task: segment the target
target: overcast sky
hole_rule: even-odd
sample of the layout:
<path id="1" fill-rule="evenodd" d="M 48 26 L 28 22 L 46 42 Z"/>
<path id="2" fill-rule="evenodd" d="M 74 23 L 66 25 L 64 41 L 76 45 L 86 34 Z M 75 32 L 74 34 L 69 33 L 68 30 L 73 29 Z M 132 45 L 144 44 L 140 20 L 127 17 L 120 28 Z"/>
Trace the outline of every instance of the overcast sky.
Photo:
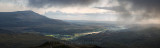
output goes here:
<path id="1" fill-rule="evenodd" d="M 160 10 L 160 4 L 158 0 L 0 0 L 0 12 L 9 12 L 16 11 L 31 10 L 38 13 L 46 16 L 50 18 L 66 20 L 86 20 L 103 21 L 120 21 L 127 22 L 125 21 L 131 22 L 148 23 L 158 23 L 160 22 L 160 18 L 159 14 Z"/>

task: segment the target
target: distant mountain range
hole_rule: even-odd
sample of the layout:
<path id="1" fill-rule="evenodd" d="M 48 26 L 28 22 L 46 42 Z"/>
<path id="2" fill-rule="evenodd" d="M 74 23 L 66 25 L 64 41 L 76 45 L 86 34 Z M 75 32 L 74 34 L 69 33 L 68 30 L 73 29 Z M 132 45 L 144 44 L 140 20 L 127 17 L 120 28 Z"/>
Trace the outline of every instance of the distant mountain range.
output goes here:
<path id="1" fill-rule="evenodd" d="M 86 32 L 91 31 L 95 29 L 96 29 L 96 27 L 86 26 L 82 26 L 67 22 L 61 20 L 53 19 L 47 17 L 39 14 L 32 11 L 18 11 L 14 12 L 0 12 L 0 28 L 2 29 L 9 30 L 17 32 L 26 32 L 35 33 L 50 34 L 70 34 L 74 33 Z M 76 29 L 76 32 L 75 31 Z"/>

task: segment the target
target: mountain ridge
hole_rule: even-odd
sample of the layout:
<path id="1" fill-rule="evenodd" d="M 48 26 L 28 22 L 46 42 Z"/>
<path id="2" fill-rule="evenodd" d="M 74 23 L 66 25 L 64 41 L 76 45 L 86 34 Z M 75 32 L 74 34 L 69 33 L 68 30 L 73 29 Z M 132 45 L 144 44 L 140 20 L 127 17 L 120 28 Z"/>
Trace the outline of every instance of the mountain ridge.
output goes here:
<path id="1" fill-rule="evenodd" d="M 23 26 L 32 25 L 45 24 L 43 23 L 48 24 L 56 24 L 65 25 L 69 25 L 69 23 L 59 20 L 49 18 L 39 14 L 32 11 L 18 11 L 14 12 L 0 12 L 0 23 L 1 21 L 0 26 L 6 26 L 4 27 L 8 26 L 5 24 L 9 24 L 13 26 L 12 24 L 14 24 L 14 26 L 17 26 L 15 24 L 21 24 Z"/>
<path id="2" fill-rule="evenodd" d="M 17 11 L 15 12 L 0 12 L 0 28 L 2 29 L 9 30 L 17 32 L 26 32 L 24 33 L 29 32 L 35 33 L 50 34 L 70 34 L 84 32 L 92 31 L 93 30 L 97 28 L 93 27 L 87 26 L 82 26 L 75 24 L 67 22 L 61 20 L 53 19 L 47 17 L 43 15 L 41 15 L 32 11 Z M 75 31 L 76 29 L 76 33 Z"/>

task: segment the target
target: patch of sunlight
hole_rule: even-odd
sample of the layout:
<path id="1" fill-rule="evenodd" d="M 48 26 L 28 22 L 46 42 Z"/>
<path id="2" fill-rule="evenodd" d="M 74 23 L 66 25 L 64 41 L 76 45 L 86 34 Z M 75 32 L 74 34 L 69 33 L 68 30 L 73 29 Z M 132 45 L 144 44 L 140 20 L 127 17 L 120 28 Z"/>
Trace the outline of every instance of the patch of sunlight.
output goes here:
<path id="1" fill-rule="evenodd" d="M 44 35 L 46 36 L 55 37 L 54 35 Z"/>

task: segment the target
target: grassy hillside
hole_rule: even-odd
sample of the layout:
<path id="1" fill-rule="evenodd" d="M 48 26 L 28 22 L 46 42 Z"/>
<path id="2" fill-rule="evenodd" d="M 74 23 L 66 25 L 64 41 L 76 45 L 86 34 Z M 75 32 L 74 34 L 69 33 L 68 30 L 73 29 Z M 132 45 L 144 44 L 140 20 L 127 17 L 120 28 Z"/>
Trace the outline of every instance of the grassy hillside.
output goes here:
<path id="1" fill-rule="evenodd" d="M 52 48 L 50 47 L 55 48 L 96 48 L 99 46 L 89 45 L 84 45 L 76 44 L 66 41 L 56 39 L 56 38 L 44 36 L 39 34 L 35 34 L 25 33 L 12 33 L 12 31 L 11 31 L 0 29 L 0 33 L 1 31 L 0 36 L 0 47 L 3 48 Z M 5 33 L 6 32 L 8 33 Z"/>

